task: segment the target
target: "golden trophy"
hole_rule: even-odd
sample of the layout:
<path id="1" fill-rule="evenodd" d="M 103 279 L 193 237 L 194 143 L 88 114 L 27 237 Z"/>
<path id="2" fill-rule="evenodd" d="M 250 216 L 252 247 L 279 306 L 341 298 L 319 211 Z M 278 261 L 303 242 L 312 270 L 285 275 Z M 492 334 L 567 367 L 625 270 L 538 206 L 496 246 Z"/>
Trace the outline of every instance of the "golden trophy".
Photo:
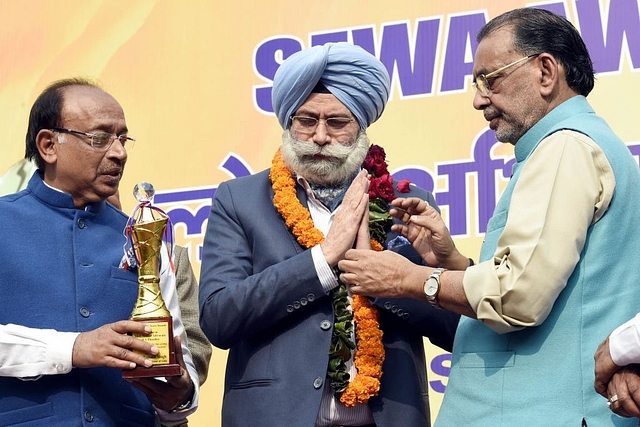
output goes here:
<path id="1" fill-rule="evenodd" d="M 161 293 L 160 282 L 160 269 L 161 251 L 169 217 L 161 209 L 151 206 L 151 201 L 155 192 L 152 185 L 142 181 L 134 187 L 134 196 L 140 202 L 129 219 L 125 232 L 132 250 L 128 251 L 131 263 L 135 263 L 138 267 L 138 297 L 129 320 L 147 323 L 153 331 L 150 335 L 142 335 L 134 334 L 135 337 L 154 345 L 160 350 L 156 357 L 135 351 L 154 361 L 152 367 L 139 366 L 130 370 L 123 370 L 122 378 L 155 377 L 177 376 L 181 374 L 181 366 L 176 363 L 173 330 L 173 321 L 170 313 L 166 306 Z"/>

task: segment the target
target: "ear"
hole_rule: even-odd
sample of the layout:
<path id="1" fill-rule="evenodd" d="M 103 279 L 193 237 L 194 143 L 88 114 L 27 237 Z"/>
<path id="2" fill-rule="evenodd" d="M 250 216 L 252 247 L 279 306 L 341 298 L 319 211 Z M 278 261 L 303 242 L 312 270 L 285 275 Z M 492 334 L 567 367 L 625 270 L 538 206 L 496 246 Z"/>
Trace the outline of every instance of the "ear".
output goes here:
<path id="1" fill-rule="evenodd" d="M 542 53 L 538 56 L 540 75 L 540 87 L 541 95 L 545 97 L 549 96 L 557 89 L 559 81 L 563 73 L 563 71 L 557 60 L 551 55 L 547 53 Z"/>
<path id="2" fill-rule="evenodd" d="M 46 164 L 54 164 L 57 159 L 57 152 L 56 139 L 53 131 L 46 129 L 41 129 L 36 136 L 36 145 L 40 154 L 40 155 Z"/>

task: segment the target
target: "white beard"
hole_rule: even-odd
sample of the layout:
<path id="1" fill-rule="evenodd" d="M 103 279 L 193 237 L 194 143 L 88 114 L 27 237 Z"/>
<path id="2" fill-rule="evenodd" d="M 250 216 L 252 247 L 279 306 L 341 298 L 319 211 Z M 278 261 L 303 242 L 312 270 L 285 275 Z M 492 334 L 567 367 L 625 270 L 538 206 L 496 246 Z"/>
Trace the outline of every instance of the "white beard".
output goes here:
<path id="1" fill-rule="evenodd" d="M 311 183 L 326 186 L 337 186 L 345 183 L 349 178 L 353 177 L 361 167 L 368 152 L 370 141 L 365 131 L 360 131 L 354 143 L 349 145 L 340 143 L 332 144 L 318 145 L 312 142 L 296 140 L 288 129 L 283 135 L 282 153 L 284 161 L 291 170 Z M 319 155 L 324 158 L 315 158 Z"/>

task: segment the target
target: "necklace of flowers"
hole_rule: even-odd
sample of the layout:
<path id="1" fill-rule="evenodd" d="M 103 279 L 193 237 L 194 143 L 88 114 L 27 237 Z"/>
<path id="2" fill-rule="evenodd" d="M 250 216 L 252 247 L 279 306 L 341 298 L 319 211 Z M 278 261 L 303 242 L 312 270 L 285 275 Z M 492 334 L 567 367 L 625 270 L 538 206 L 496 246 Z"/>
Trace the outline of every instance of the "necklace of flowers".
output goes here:
<path id="1" fill-rule="evenodd" d="M 348 304 L 346 287 L 341 282 L 339 287 L 332 294 L 335 320 L 330 355 L 328 374 L 332 381 L 332 387 L 342 403 L 347 407 L 352 407 L 359 403 L 365 403 L 379 391 L 382 366 L 385 356 L 377 310 L 365 296 L 352 295 L 352 314 L 348 309 Z M 324 239 L 323 233 L 315 227 L 308 210 L 298 200 L 295 187 L 295 181 L 291 172 L 284 162 L 279 149 L 273 158 L 270 176 L 274 193 L 274 205 L 301 246 L 309 248 L 321 243 Z M 372 145 L 363 164 L 370 174 L 370 208 L 369 217 L 372 249 L 381 251 L 386 237 L 386 232 L 393 221 L 387 211 L 388 204 L 393 198 L 393 181 L 387 169 L 384 150 L 380 146 Z M 345 363 L 350 357 L 352 348 L 356 348 L 354 362 L 357 372 L 356 377 L 350 382 Z M 356 325 L 357 348 L 350 338 L 354 321 Z M 400 182 L 399 191 L 408 192 L 408 180 Z"/>

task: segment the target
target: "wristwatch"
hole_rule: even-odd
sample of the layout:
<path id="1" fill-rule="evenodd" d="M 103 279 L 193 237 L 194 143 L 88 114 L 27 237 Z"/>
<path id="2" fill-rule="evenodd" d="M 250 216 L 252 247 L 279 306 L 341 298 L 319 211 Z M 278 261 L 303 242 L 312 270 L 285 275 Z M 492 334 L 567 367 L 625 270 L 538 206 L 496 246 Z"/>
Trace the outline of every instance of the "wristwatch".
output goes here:
<path id="1" fill-rule="evenodd" d="M 192 382 L 191 384 L 191 388 L 192 387 L 190 396 L 189 396 L 188 400 L 187 400 L 168 412 L 171 413 L 175 413 L 184 412 L 189 409 L 192 405 L 194 396 L 195 396 L 195 387 Z"/>
<path id="2" fill-rule="evenodd" d="M 440 287 L 440 275 L 446 270 L 443 268 L 436 268 L 429 277 L 425 280 L 424 287 L 424 292 L 426 296 L 427 301 L 432 305 L 436 307 L 440 308 L 440 306 L 437 299 Z"/>

